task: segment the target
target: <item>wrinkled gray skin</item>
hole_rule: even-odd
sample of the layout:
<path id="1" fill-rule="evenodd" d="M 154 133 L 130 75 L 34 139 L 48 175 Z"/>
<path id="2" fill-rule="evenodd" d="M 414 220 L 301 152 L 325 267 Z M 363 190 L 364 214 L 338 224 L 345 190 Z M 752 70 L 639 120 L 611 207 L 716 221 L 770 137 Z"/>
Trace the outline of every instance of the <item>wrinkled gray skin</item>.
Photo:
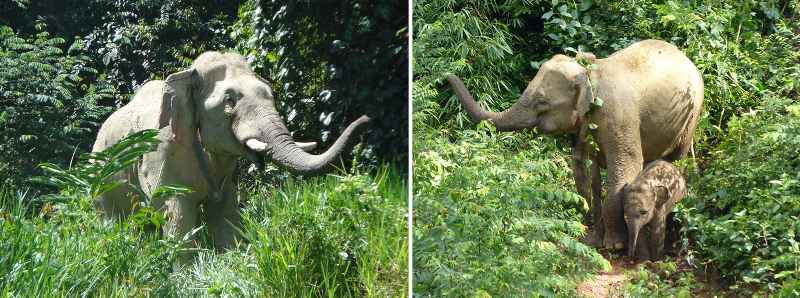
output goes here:
<path id="1" fill-rule="evenodd" d="M 576 138 L 574 167 L 576 184 L 581 194 L 589 200 L 589 180 L 582 162 L 589 158 L 608 170 L 607 197 L 600 210 L 594 205 L 596 213 L 602 213 L 601 224 L 596 221 L 595 235 L 589 239 L 590 244 L 616 250 L 625 248 L 626 232 L 621 201 L 617 195 L 626 183 L 630 183 L 643 168 L 644 163 L 659 159 L 676 160 L 684 157 L 690 149 L 694 130 L 701 115 L 703 98 L 703 82 L 700 74 L 692 62 L 675 46 L 661 40 L 645 40 L 634 44 L 604 59 L 597 59 L 591 54 L 581 54 L 580 58 L 596 64 L 597 68 L 589 72 L 572 58 L 558 54 L 544 64 L 513 106 L 502 112 L 487 112 L 477 104 L 459 79 L 453 75 L 447 78 L 465 110 L 474 121 L 489 119 L 499 130 L 509 131 L 535 127 L 542 133 L 555 135 L 564 133 L 585 134 L 587 123 L 595 123 L 598 127 L 590 132 L 599 145 L 599 152 L 593 152 L 580 138 Z M 593 96 L 587 77 L 596 88 L 595 96 L 603 99 L 605 103 L 589 112 Z M 595 203 L 599 201 L 600 185 L 591 185 Z M 592 181 L 599 183 L 599 169 L 592 169 Z"/>
<path id="2" fill-rule="evenodd" d="M 677 202 L 681 200 L 686 194 L 686 183 L 679 170 L 670 163 L 659 159 L 647 165 L 634 181 L 624 187 L 621 193 L 624 209 L 624 216 L 628 229 L 628 255 L 632 257 L 636 256 L 641 260 L 657 260 L 663 257 L 664 242 L 667 216 L 672 210 Z M 643 241 L 639 240 L 641 234 L 646 234 Z"/>
<path id="3" fill-rule="evenodd" d="M 328 164 L 336 160 L 348 142 L 370 120 L 365 115 L 351 123 L 329 149 L 320 155 L 308 154 L 316 143 L 295 143 L 275 107 L 272 91 L 267 83 L 253 72 L 242 56 L 230 53 L 206 52 L 197 58 L 191 68 L 171 75 L 164 81 L 149 81 L 137 91 L 131 102 L 111 115 L 103 124 L 93 148 L 93 152 L 102 151 L 128 135 L 146 129 L 161 129 L 158 137 L 161 141 L 156 151 L 144 155 L 141 161 L 127 170 L 114 175 L 114 179 L 126 180 L 141 188 L 149 198 L 160 185 L 176 184 L 190 187 L 193 192 L 188 195 L 152 200 L 153 207 L 164 212 L 166 220 L 163 231 L 167 237 L 182 237 L 204 219 L 217 249 L 229 248 L 235 241 L 240 220 L 235 172 L 237 160 L 243 156 L 258 164 L 265 157 L 290 170 L 305 174 L 316 173 L 325 170 Z M 95 203 L 105 216 L 120 218 L 127 216 L 136 208 L 137 192 L 127 186 L 123 185 L 101 196 Z M 200 214 L 201 203 L 205 212 Z"/>

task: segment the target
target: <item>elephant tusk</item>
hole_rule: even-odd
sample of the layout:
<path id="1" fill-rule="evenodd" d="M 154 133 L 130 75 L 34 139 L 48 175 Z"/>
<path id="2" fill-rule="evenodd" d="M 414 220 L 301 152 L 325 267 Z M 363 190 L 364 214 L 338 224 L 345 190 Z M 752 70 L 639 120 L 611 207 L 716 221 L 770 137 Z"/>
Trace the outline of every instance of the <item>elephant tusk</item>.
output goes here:
<path id="1" fill-rule="evenodd" d="M 246 141 L 245 145 L 252 150 L 258 152 L 262 152 L 267 150 L 268 144 L 260 141 L 256 139 L 250 139 Z M 304 151 L 309 152 L 315 149 L 317 145 L 317 142 L 295 142 L 295 145 Z"/>
<path id="2" fill-rule="evenodd" d="M 310 152 L 316 148 L 318 144 L 316 143 L 318 142 L 295 142 L 296 146 L 306 152 Z"/>
<path id="3" fill-rule="evenodd" d="M 245 144 L 247 147 L 254 151 L 259 152 L 263 152 L 267 150 L 268 146 L 269 145 L 256 139 L 248 139 Z"/>

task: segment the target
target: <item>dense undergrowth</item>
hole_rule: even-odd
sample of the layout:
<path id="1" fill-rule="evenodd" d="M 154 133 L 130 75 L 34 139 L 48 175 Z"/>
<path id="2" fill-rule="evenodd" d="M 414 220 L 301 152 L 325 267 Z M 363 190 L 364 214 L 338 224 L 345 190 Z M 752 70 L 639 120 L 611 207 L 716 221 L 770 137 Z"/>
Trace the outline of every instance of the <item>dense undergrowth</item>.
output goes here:
<path id="1" fill-rule="evenodd" d="M 572 184 L 570 173 L 564 169 L 568 167 L 568 153 L 558 148 L 555 143 L 538 137 L 525 142 L 506 134 L 493 134 L 489 127 L 480 130 L 458 133 L 452 142 L 439 133 L 423 132 L 415 134 L 414 207 L 415 217 L 414 242 L 414 293 L 419 296 L 497 296 L 502 297 L 540 295 L 545 296 L 559 295 L 574 296 L 576 283 L 591 272 L 610 267 L 609 263 L 593 249 L 579 242 L 585 228 L 580 222 L 588 207 L 587 202 L 580 196 L 570 191 Z"/>
<path id="2" fill-rule="evenodd" d="M 730 120 L 720 143 L 710 155 L 709 164 L 698 174 L 692 170 L 689 175 L 694 175 L 690 196 L 683 204 L 681 214 L 684 218 L 686 231 L 692 239 L 689 257 L 701 268 L 712 268 L 735 287 L 760 288 L 767 290 L 783 289 L 794 295 L 800 294 L 800 249 L 798 245 L 800 230 L 800 127 L 800 104 L 787 99 L 766 98 L 763 106 Z"/>
<path id="3" fill-rule="evenodd" d="M 243 202 L 243 241 L 236 248 L 223 253 L 214 252 L 203 228 L 197 230 L 198 246 L 186 245 L 187 239 L 163 239 L 152 225 L 163 222 L 156 213 L 143 208 L 124 221 L 108 221 L 101 218 L 91 204 L 91 196 L 102 192 L 104 185 L 81 164 L 66 172 L 50 173 L 49 181 L 67 181 L 58 196 L 34 196 L 29 192 L 8 187 L 0 188 L 0 278 L 0 296 L 41 297 L 66 296 L 100 296 L 115 297 L 138 296 L 176 297 L 199 296 L 252 297 L 343 297 L 362 296 L 373 297 L 402 296 L 407 293 L 407 246 L 405 177 L 391 165 L 385 165 L 369 170 L 359 170 L 300 180 L 289 178 L 279 185 L 257 182 L 245 187 L 249 199 Z M 128 150 L 129 154 L 109 155 L 115 157 L 106 167 L 91 172 L 98 173 L 137 157 L 148 150 Z M 187 250 L 194 251 L 193 256 L 184 266 L 174 266 Z M 137 147 L 135 142 L 115 149 Z"/>
<path id="4" fill-rule="evenodd" d="M 519 238 L 519 243 L 507 241 L 505 236 L 491 229 L 494 222 L 484 219 L 487 210 L 508 215 L 506 222 L 540 220 L 536 231 L 559 231 L 564 227 L 545 224 L 564 221 L 563 214 L 551 210 L 569 210 L 572 204 L 526 196 L 520 187 L 564 193 L 574 191 L 565 157 L 568 144 L 553 145 L 554 137 L 532 137 L 530 132 L 496 133 L 471 124 L 443 79 L 449 72 L 460 76 L 481 105 L 495 111 L 510 107 L 536 72 L 540 64 L 555 54 L 574 55 L 576 51 L 588 51 L 604 57 L 639 40 L 658 38 L 671 42 L 684 51 L 702 73 L 705 84 L 704 115 L 697 130 L 691 157 L 679 163 L 688 178 L 689 196 L 676 208 L 681 226 L 681 248 L 677 262 L 688 265 L 690 272 L 679 278 L 663 278 L 660 283 L 635 279 L 619 296 L 680 296 L 702 289 L 695 276 L 713 277 L 731 295 L 780 294 L 795 295 L 798 282 L 798 192 L 798 148 L 797 108 L 800 79 L 800 1 L 578 1 L 512 1 L 496 2 L 429 0 L 414 3 L 414 82 L 413 89 L 415 150 L 415 291 L 422 297 L 443 294 L 480 293 L 489 280 L 505 286 L 490 294 L 509 293 L 517 295 L 553 293 L 567 295 L 581 274 L 597 270 L 599 266 L 588 266 L 575 275 L 556 270 L 554 275 L 536 275 L 529 272 L 545 272 L 553 258 L 568 267 L 586 263 L 584 257 L 565 254 L 524 265 L 537 251 L 515 254 L 506 253 L 520 247 L 537 247 L 540 238 Z M 448 218 L 466 218 L 470 228 L 465 230 L 439 223 Z M 500 259 L 526 269 L 527 274 L 503 274 L 505 264 Z M 538 172 L 525 164 L 553 164 L 553 168 Z M 579 238 L 578 232 L 554 238 L 551 243 Z M 507 201 L 524 200 L 537 207 L 529 210 Z M 470 250 L 459 249 L 462 244 L 494 244 Z M 436 178 L 454 189 L 428 183 L 426 178 Z M 416 245 L 435 238 L 439 247 Z M 575 209 L 574 223 L 580 223 L 580 209 Z M 498 182 L 497 173 L 512 177 Z M 446 213 L 422 210 L 431 206 Z M 519 177 L 527 177 L 524 184 L 517 184 Z M 491 231 L 476 239 L 478 231 Z"/>

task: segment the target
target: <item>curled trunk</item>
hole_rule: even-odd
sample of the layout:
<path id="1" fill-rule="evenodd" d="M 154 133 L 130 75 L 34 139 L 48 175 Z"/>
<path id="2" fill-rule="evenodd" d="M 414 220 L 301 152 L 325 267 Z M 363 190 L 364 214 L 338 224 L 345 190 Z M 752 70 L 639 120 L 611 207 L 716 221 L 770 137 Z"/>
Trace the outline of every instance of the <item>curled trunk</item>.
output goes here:
<path id="1" fill-rule="evenodd" d="M 478 122 L 482 120 L 490 120 L 499 131 L 511 131 L 534 126 L 535 124 L 523 119 L 524 115 L 520 110 L 519 101 L 508 109 L 502 112 L 495 112 L 487 111 L 480 107 L 460 79 L 454 75 L 449 75 L 447 79 L 451 87 L 454 91 L 460 102 L 463 108 L 474 122 Z"/>
<path id="2" fill-rule="evenodd" d="M 254 139 L 247 140 L 246 144 L 249 148 L 255 151 L 262 152 L 267 151 L 271 152 L 272 158 L 276 163 L 292 171 L 303 174 L 308 174 L 319 173 L 326 169 L 328 165 L 335 161 L 346 148 L 348 144 L 369 121 L 370 117 L 362 116 L 347 127 L 331 147 L 322 154 L 316 155 L 307 153 L 301 146 L 294 142 L 288 130 L 283 122 L 279 119 L 270 118 L 270 127 L 263 137 L 265 141 Z"/>

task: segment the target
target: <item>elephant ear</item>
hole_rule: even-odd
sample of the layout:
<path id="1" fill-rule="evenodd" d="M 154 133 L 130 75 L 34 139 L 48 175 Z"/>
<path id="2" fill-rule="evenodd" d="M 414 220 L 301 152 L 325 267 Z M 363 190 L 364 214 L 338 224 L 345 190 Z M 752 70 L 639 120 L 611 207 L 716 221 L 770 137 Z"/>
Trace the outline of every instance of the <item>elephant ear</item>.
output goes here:
<path id="1" fill-rule="evenodd" d="M 193 98 L 193 90 L 198 78 L 197 71 L 193 68 L 171 74 L 166 78 L 164 88 L 162 92 L 162 102 L 161 111 L 159 119 L 159 129 L 169 125 L 172 133 L 172 140 L 177 143 L 189 144 L 193 150 L 195 157 L 198 162 L 198 166 L 201 173 L 210 187 L 209 199 L 213 202 L 221 201 L 221 195 L 215 181 L 211 176 L 208 156 L 204 153 L 198 130 L 199 126 L 196 108 L 196 104 Z"/>
<path id="2" fill-rule="evenodd" d="M 660 184 L 655 187 L 656 193 L 656 207 L 660 207 L 670 200 L 669 199 L 672 197 L 672 190 L 668 187 Z"/>
<path id="3" fill-rule="evenodd" d="M 192 97 L 194 83 L 197 78 L 195 68 L 186 70 L 171 74 L 166 78 L 164 88 L 162 92 L 162 102 L 161 111 L 159 119 L 159 129 L 169 125 L 172 132 L 172 139 L 177 142 L 185 142 L 197 138 L 197 123 L 195 107 L 195 103 Z"/>

